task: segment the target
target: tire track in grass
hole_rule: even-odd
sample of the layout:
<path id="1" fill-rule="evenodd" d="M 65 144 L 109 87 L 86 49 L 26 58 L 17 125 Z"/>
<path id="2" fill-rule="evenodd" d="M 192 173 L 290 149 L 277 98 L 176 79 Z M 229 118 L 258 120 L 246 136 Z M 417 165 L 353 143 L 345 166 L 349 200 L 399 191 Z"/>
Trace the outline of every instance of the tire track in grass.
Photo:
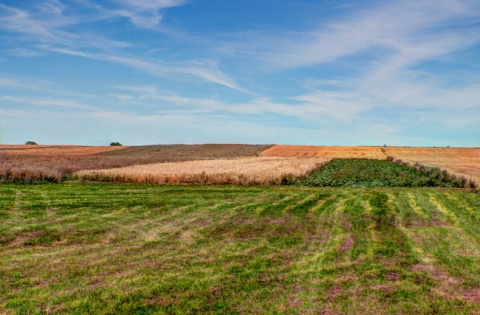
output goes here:
<path id="1" fill-rule="evenodd" d="M 437 303 L 429 306 L 434 312 L 436 308 L 448 308 L 452 306 L 450 301 L 455 300 L 461 309 L 472 309 L 469 301 L 472 295 L 480 298 L 479 292 L 472 293 L 471 287 L 480 287 L 480 267 L 480 257 L 471 252 L 466 256 L 459 255 L 453 249 L 469 248 L 474 249 L 477 244 L 472 244 L 467 232 L 452 224 L 439 224 L 439 205 L 445 209 L 455 209 L 456 203 L 445 204 L 447 191 L 426 191 L 420 191 L 419 205 L 426 211 L 431 211 L 432 221 L 427 224 L 404 226 L 400 227 L 409 238 L 412 247 L 417 257 L 418 263 L 408 267 L 408 274 L 417 286 L 423 287 L 433 298 L 437 299 Z M 411 209 L 397 208 L 401 216 Z M 462 243 L 463 242 L 470 243 L 470 246 Z"/>
<path id="2" fill-rule="evenodd" d="M 291 194 L 276 202 L 265 206 L 260 213 L 261 216 L 280 217 L 284 216 L 284 210 L 292 204 L 292 202 L 296 202 L 304 196 L 300 195 L 297 195 Z"/>
<path id="3" fill-rule="evenodd" d="M 344 228 L 340 213 L 344 211 L 345 201 L 344 196 L 338 194 L 329 201 L 327 206 L 322 208 L 322 212 L 315 212 L 316 224 L 316 235 L 309 235 L 306 240 L 307 246 L 303 254 L 296 263 L 298 269 L 297 274 L 304 275 L 313 273 L 315 277 L 323 273 L 329 273 L 333 271 L 338 255 L 338 251 L 343 241 L 343 236 Z M 309 265 L 311 269 L 304 268 Z"/>
<path id="4" fill-rule="evenodd" d="M 431 218 L 430 217 L 429 213 L 423 210 L 418 204 L 418 200 L 416 196 L 412 193 L 409 193 L 407 194 L 410 206 L 417 215 L 417 216 L 421 218 L 423 222 L 429 222 Z"/>
<path id="5" fill-rule="evenodd" d="M 344 260 L 345 258 L 350 261 L 357 263 L 361 261 L 365 261 L 369 256 L 369 247 L 371 240 L 369 236 L 370 234 L 368 230 L 372 223 L 370 216 L 366 213 L 368 210 L 366 206 L 366 199 L 363 195 L 358 195 L 347 201 L 344 211 L 345 218 L 347 223 L 345 227 L 347 235 L 343 244 L 340 249 L 340 260 Z"/>
<path id="6" fill-rule="evenodd" d="M 471 218 L 469 211 L 461 204 L 454 203 L 448 196 L 452 193 L 443 192 L 435 193 L 435 200 L 445 209 L 455 209 L 455 212 L 447 212 L 455 218 L 456 225 L 448 228 L 443 231 L 442 239 L 438 243 L 438 248 L 435 252 L 435 257 L 448 267 L 449 271 L 454 274 L 460 274 L 464 277 L 470 277 L 470 275 L 480 275 L 480 222 L 474 218 Z M 480 276 L 477 276 L 477 282 L 480 287 Z"/>
<path id="7" fill-rule="evenodd" d="M 447 221 L 450 225 L 457 226 L 459 225 L 459 221 L 454 213 L 448 209 L 441 203 L 437 199 L 436 194 L 430 193 L 429 194 L 429 200 L 435 207 L 437 211 L 437 212 L 441 213 L 444 220 L 445 221 Z"/>
<path id="8" fill-rule="evenodd" d="M 336 261 L 338 254 L 338 250 L 342 243 L 342 236 L 343 227 L 338 212 L 342 212 L 345 203 L 344 196 L 340 194 L 331 194 L 327 204 L 323 199 L 314 206 L 313 212 L 309 212 L 306 216 L 289 216 L 302 221 L 313 218 L 313 229 L 304 238 L 303 245 L 297 248 L 297 256 L 291 265 L 291 270 L 285 282 L 291 283 L 286 286 L 286 309 L 292 309 L 292 305 L 306 309 L 319 309 L 319 303 L 323 309 L 328 297 L 324 288 L 332 286 L 337 276 Z"/>
<path id="9" fill-rule="evenodd" d="M 423 226 L 430 225 L 430 221 L 425 221 L 426 219 L 424 214 L 419 212 L 419 208 L 412 193 L 405 193 L 402 191 L 396 191 L 394 194 L 394 200 L 393 205 L 396 207 L 398 215 L 398 228 L 407 236 L 409 244 L 417 260 L 425 262 L 431 261 L 432 257 L 427 257 L 423 249 L 416 240 L 416 234 L 411 230 L 417 226 Z"/>
<path id="10" fill-rule="evenodd" d="M 395 226 L 396 210 L 391 203 L 387 194 L 377 192 L 373 192 L 370 196 L 369 203 L 372 208 L 372 212 L 375 229 L 380 237 L 378 247 L 374 253 L 379 257 L 396 257 L 399 261 L 399 265 L 406 264 L 411 264 L 414 260 L 411 254 L 411 248 L 408 246 L 407 237 Z"/>
<path id="11" fill-rule="evenodd" d="M 392 203 L 394 198 L 387 192 L 370 191 L 355 197 L 347 202 L 344 212 L 351 227 L 350 234 L 354 241 L 344 244 L 341 257 L 343 264 L 339 264 L 339 281 L 333 286 L 330 299 L 337 302 L 332 311 L 343 312 L 361 313 L 367 310 L 371 312 L 382 313 L 389 310 L 394 312 L 397 300 L 415 305 L 415 302 L 408 302 L 409 296 L 416 293 L 416 289 L 405 287 L 403 270 L 410 265 L 416 263 L 408 238 L 397 226 L 397 211 Z M 377 307 L 383 305 L 382 309 Z"/>
<path id="12" fill-rule="evenodd" d="M 372 210 L 368 203 L 370 197 L 365 193 L 355 193 L 351 192 L 350 197 L 345 200 L 343 209 L 340 213 L 343 215 L 341 222 L 342 241 L 336 249 L 337 255 L 334 267 L 337 273 L 328 285 L 325 298 L 327 305 L 327 313 L 363 313 L 366 309 L 373 313 L 379 311 L 371 301 L 373 300 L 371 291 L 367 286 L 370 282 L 365 283 L 365 278 L 371 278 L 375 273 L 377 264 L 372 247 L 377 241 L 377 235 L 371 232 L 373 227 Z"/>
<path id="13" fill-rule="evenodd" d="M 300 200 L 294 205 L 285 209 L 287 213 L 293 215 L 302 217 L 306 215 L 310 212 L 314 212 L 314 211 L 328 195 L 316 193 L 311 193 L 301 200 Z"/>
<path id="14" fill-rule="evenodd" d="M 422 298 L 418 287 L 412 286 L 404 270 L 418 262 L 412 250 L 408 236 L 398 227 L 397 210 L 394 205 L 394 196 L 388 191 L 370 191 L 352 201 L 346 209 L 346 213 L 352 225 L 352 230 L 357 240 L 353 245 L 350 252 L 351 265 L 343 270 L 344 276 L 349 274 L 359 280 L 354 284 L 339 286 L 340 291 L 347 291 L 343 294 L 336 294 L 347 300 L 335 305 L 334 311 L 342 312 L 348 309 L 353 313 L 367 311 L 384 313 L 388 312 L 401 313 L 416 306 Z"/>
<path id="15" fill-rule="evenodd" d="M 455 194 L 448 192 L 436 194 L 436 197 L 440 203 L 444 204 L 447 209 L 455 209 L 455 211 L 450 214 L 455 217 L 455 218 L 462 230 L 468 233 L 470 237 L 476 244 L 480 249 L 480 215 L 477 214 L 480 213 L 480 209 L 474 210 L 474 208 L 476 200 L 473 200 L 467 203 L 467 199 L 463 199 L 458 198 Z"/>

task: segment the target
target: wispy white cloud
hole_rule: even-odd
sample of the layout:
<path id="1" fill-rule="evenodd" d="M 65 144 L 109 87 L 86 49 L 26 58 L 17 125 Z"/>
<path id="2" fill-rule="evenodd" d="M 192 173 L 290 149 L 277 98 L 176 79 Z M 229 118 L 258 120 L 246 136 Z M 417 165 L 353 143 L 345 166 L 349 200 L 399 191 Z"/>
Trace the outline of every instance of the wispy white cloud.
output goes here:
<path id="1" fill-rule="evenodd" d="M 112 96 L 116 98 L 121 102 L 125 102 L 133 99 L 134 97 L 130 95 L 124 94 L 109 94 Z"/>
<path id="2" fill-rule="evenodd" d="M 16 48 L 14 49 L 10 49 L 5 51 L 7 54 L 19 57 L 27 57 L 25 58 L 40 56 L 41 54 L 40 52 L 28 49 L 20 48 Z"/>
<path id="3" fill-rule="evenodd" d="M 4 74 L 0 73 L 0 90 L 17 91 L 27 92 L 30 93 L 34 92 L 43 95 L 66 95 L 69 97 L 74 98 L 91 99 L 95 97 L 94 95 L 78 92 L 78 91 L 62 87 L 57 83 L 51 81 L 32 78 L 25 76 L 21 76 L 8 74 Z M 3 92 L 4 95 L 6 92 Z"/>
<path id="4" fill-rule="evenodd" d="M 183 5 L 187 2 L 180 0 L 162 0 L 124 1 L 110 0 L 116 5 L 108 8 L 92 1 L 84 0 L 78 2 L 84 6 L 93 9 L 92 15 L 88 16 L 77 13 L 67 13 L 62 2 L 51 0 L 45 0 L 40 2 L 29 11 L 15 8 L 0 4 L 0 8 L 4 9 L 6 13 L 0 15 L 0 28 L 12 32 L 27 35 L 26 41 L 37 44 L 30 49 L 20 48 L 13 49 L 17 54 L 25 57 L 39 54 L 39 47 L 43 52 L 47 51 L 115 63 L 127 66 L 157 76 L 174 76 L 183 75 L 187 77 L 192 76 L 204 81 L 220 85 L 240 92 L 247 93 L 233 78 L 220 70 L 218 64 L 214 62 L 201 62 L 188 60 L 171 63 L 167 63 L 157 60 L 144 60 L 138 57 L 130 57 L 122 49 L 130 47 L 134 44 L 123 41 L 113 40 L 91 32 L 74 33 L 66 30 L 68 26 L 109 19 L 120 16 L 126 16 L 136 25 L 140 27 L 153 28 L 159 23 L 161 15 L 158 13 L 163 9 Z"/>
<path id="5" fill-rule="evenodd" d="M 319 92 L 292 97 L 290 102 L 275 102 L 266 97 L 260 97 L 254 98 L 247 102 L 237 103 L 227 103 L 215 98 L 195 98 L 180 96 L 175 94 L 160 92 L 152 85 L 146 86 L 120 86 L 115 88 L 120 90 L 136 92 L 135 99 L 145 101 L 148 105 L 156 104 L 151 101 L 157 101 L 159 105 L 178 105 L 181 110 L 188 109 L 193 112 L 214 113 L 226 112 L 236 114 L 260 116 L 265 115 L 277 115 L 309 121 L 328 118 L 340 121 L 350 121 L 362 112 L 366 111 L 368 107 L 350 100 L 339 94 Z M 173 109 L 165 110 L 162 112 L 177 111 L 178 107 Z"/>
<path id="6" fill-rule="evenodd" d="M 480 11 L 480 5 L 478 1 L 443 0 L 441 1 L 411 1 L 383 2 L 365 10 L 348 14 L 341 19 L 319 27 L 315 30 L 302 33 L 286 33 L 262 41 L 258 44 L 253 45 L 254 51 L 267 56 L 264 61 L 273 63 L 282 68 L 300 67 L 330 62 L 346 57 L 373 50 L 382 50 L 383 55 L 397 55 L 409 57 L 405 64 L 409 65 L 425 58 L 460 50 L 479 41 L 478 27 L 471 26 L 470 34 L 465 34 L 465 29 L 451 29 L 448 34 L 438 30 L 453 23 L 468 23 L 477 22 Z M 267 47 L 262 47 L 262 43 L 266 43 Z"/>
<path id="7" fill-rule="evenodd" d="M 180 0 L 111 0 L 120 8 L 115 10 L 110 10 L 110 13 L 129 18 L 134 25 L 141 28 L 154 29 L 157 27 L 162 18 L 161 10 L 168 8 L 185 5 L 186 1 Z"/>
<path id="8" fill-rule="evenodd" d="M 57 48 L 46 45 L 41 46 L 46 50 L 47 50 L 64 54 L 99 60 L 115 63 L 123 65 L 146 72 L 154 76 L 165 77 L 174 74 L 185 74 L 193 76 L 208 82 L 218 84 L 243 93 L 249 93 L 248 91 L 240 87 L 231 77 L 219 70 L 216 66 L 188 64 L 187 66 L 177 65 L 167 65 L 160 61 L 148 61 L 137 58 L 118 56 L 107 54 L 90 53 L 77 50 L 62 48 Z"/>
<path id="9" fill-rule="evenodd" d="M 37 99 L 21 97 L 9 96 L 0 96 L 0 103 L 8 104 L 9 103 L 22 104 L 26 104 L 35 106 L 50 107 L 59 107 L 79 109 L 86 110 L 96 110 L 96 108 L 94 107 L 81 104 L 78 101 L 69 99 Z"/>

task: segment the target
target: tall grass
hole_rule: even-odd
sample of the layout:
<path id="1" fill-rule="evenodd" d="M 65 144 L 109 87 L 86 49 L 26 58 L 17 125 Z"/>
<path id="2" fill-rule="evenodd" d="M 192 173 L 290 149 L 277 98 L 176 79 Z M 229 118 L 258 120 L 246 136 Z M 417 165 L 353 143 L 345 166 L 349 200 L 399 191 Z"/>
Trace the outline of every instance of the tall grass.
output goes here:
<path id="1" fill-rule="evenodd" d="M 222 185 L 226 184 L 231 185 L 273 185 L 280 184 L 286 178 L 296 177 L 292 174 L 268 175 L 269 174 L 253 176 L 255 175 L 229 173 L 211 174 L 201 173 L 203 174 L 115 174 L 106 174 L 99 172 L 74 174 L 69 178 L 75 180 L 101 182 L 124 183 L 136 183 L 159 184 L 199 184 Z"/>

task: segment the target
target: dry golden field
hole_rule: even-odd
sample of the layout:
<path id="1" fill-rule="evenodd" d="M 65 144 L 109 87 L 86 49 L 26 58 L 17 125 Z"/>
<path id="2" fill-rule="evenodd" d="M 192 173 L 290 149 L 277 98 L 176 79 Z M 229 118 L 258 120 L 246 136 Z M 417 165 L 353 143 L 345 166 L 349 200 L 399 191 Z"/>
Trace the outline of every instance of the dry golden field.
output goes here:
<path id="1" fill-rule="evenodd" d="M 473 179 L 478 184 L 480 184 L 480 149 L 476 148 L 436 148 L 414 147 L 385 147 L 385 152 L 386 154 L 410 163 L 412 164 L 417 163 L 427 166 L 437 167 L 446 170 L 450 173 L 464 177 L 468 179 Z"/>
<path id="2" fill-rule="evenodd" d="M 64 176 L 80 170 L 105 169 L 135 165 L 165 162 L 184 161 L 251 156 L 256 156 L 264 150 L 270 147 L 269 145 L 216 144 L 206 144 L 204 145 L 160 145 L 121 147 L 64 146 L 20 145 L 0 145 L 0 182 L 33 181 L 60 181 Z"/>
<path id="3" fill-rule="evenodd" d="M 386 159 L 386 155 L 382 152 L 380 147 L 360 146 L 309 146 L 287 145 L 276 145 L 262 152 L 260 155 L 263 156 L 292 157 L 315 157 L 328 159 L 337 158 L 358 158 L 381 159 Z"/>
<path id="4" fill-rule="evenodd" d="M 271 184 L 280 183 L 285 176 L 302 176 L 315 169 L 320 165 L 328 161 L 328 159 L 321 158 L 269 157 L 252 157 L 248 158 L 222 159 L 149 164 L 110 169 L 80 171 L 75 173 L 82 179 L 96 179 L 114 181 L 140 182 L 157 183 L 199 183 L 222 184 Z"/>

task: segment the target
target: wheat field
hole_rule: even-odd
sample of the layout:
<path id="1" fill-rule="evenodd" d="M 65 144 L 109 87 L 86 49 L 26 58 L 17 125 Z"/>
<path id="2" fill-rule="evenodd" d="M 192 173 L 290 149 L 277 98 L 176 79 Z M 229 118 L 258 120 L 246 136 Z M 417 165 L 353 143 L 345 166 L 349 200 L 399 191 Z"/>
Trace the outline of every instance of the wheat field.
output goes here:
<path id="1" fill-rule="evenodd" d="M 386 154 L 410 163 L 412 164 L 417 163 L 428 166 L 437 167 L 459 176 L 462 176 L 468 179 L 472 179 L 480 185 L 480 149 L 476 148 L 436 148 L 414 147 L 388 147 L 384 149 Z"/>
<path id="2" fill-rule="evenodd" d="M 270 156 L 271 157 L 314 157 L 330 159 L 335 158 L 358 158 L 381 159 L 385 159 L 386 155 L 382 151 L 380 147 L 360 146 L 312 146 L 290 145 L 276 145 L 260 153 L 260 155 L 266 157 Z"/>
<path id="3" fill-rule="evenodd" d="M 82 180 L 94 179 L 98 180 L 157 183 L 199 183 L 222 184 L 267 184 L 280 183 L 284 176 L 300 176 L 308 173 L 329 160 L 325 158 L 318 158 L 310 157 L 306 158 L 284 157 L 253 157 L 249 158 L 222 159 L 164 163 L 146 164 L 112 169 L 92 170 L 85 170 L 74 173 Z"/>

